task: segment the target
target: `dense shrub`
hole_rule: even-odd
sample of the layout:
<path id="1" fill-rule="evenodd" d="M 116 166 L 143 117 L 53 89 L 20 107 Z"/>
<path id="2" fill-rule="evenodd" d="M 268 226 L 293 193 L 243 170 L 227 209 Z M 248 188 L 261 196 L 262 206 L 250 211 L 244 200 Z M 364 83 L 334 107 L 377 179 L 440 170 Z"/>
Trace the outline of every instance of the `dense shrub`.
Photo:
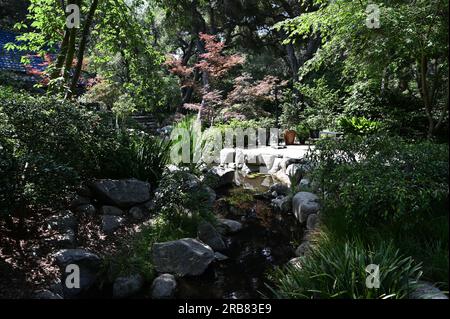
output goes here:
<path id="1" fill-rule="evenodd" d="M 346 134 L 364 135 L 371 134 L 378 132 L 381 128 L 381 123 L 379 122 L 369 120 L 364 117 L 354 117 L 350 118 L 346 117 L 342 117 L 339 121 L 339 126 L 342 131 Z"/>
<path id="2" fill-rule="evenodd" d="M 35 206 L 43 207 L 60 203 L 64 197 L 84 179 L 97 178 L 136 178 L 157 184 L 169 159 L 169 144 L 163 141 L 136 130 L 115 130 L 111 115 L 91 110 L 79 104 L 48 97 L 38 97 L 4 88 L 0 88 L 0 157 L 0 207 L 8 214 L 30 210 Z"/>
<path id="3" fill-rule="evenodd" d="M 421 275 L 421 266 L 415 264 L 410 257 L 405 258 L 390 244 L 384 242 L 372 247 L 367 247 L 358 241 L 344 242 L 337 242 L 324 236 L 307 256 L 301 258 L 300 267 L 291 265 L 276 269 L 270 277 L 276 286 L 272 290 L 276 298 L 303 299 L 328 299 L 332 298 L 355 299 L 398 299 L 407 298 L 415 287 Z M 365 268 L 370 264 L 379 265 L 379 271 L 380 289 L 371 289 L 367 287 L 366 280 L 369 275 Z"/>
<path id="4" fill-rule="evenodd" d="M 310 156 L 316 168 L 313 177 L 321 188 L 325 196 L 324 200 L 326 207 L 343 208 L 341 219 L 345 219 L 346 223 L 373 226 L 385 224 L 399 224 L 406 229 L 425 220 L 447 200 L 448 194 L 448 145 L 440 145 L 428 141 L 409 143 L 396 137 L 374 135 L 369 137 L 349 136 L 342 140 L 328 139 L 320 141 L 315 150 Z"/>
<path id="5" fill-rule="evenodd" d="M 141 180 L 148 181 L 153 185 L 157 185 L 162 175 L 164 168 L 169 161 L 170 149 L 170 143 L 159 138 L 150 136 L 142 131 L 131 130 L 122 130 L 113 134 L 114 139 L 108 142 L 108 146 L 100 150 L 98 154 L 99 160 L 99 170 L 96 174 L 96 176 L 108 178 L 115 178 L 119 179 L 132 177 Z"/>
<path id="6" fill-rule="evenodd" d="M 194 175 L 185 171 L 177 171 L 175 172 L 165 172 L 155 193 L 155 210 L 167 221 L 175 225 L 180 225 L 180 228 L 195 231 L 198 223 L 201 219 L 213 220 L 212 215 L 212 204 L 210 190 Z"/>

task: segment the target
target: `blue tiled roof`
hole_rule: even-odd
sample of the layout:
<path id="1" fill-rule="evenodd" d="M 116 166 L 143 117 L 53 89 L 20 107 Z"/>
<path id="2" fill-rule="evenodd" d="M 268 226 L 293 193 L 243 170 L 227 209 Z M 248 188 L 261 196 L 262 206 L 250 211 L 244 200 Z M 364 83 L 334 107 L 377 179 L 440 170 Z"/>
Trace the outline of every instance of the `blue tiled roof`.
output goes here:
<path id="1" fill-rule="evenodd" d="M 6 44 L 12 42 L 17 43 L 16 37 L 18 34 L 13 32 L 0 29 L 0 71 L 4 70 L 9 71 L 22 72 L 26 72 L 26 68 L 21 62 L 21 57 L 24 56 L 30 55 L 30 66 L 35 69 L 42 71 L 46 68 L 45 67 L 43 59 L 39 57 L 33 55 L 33 53 L 14 50 L 15 51 L 7 51 L 4 47 Z"/>

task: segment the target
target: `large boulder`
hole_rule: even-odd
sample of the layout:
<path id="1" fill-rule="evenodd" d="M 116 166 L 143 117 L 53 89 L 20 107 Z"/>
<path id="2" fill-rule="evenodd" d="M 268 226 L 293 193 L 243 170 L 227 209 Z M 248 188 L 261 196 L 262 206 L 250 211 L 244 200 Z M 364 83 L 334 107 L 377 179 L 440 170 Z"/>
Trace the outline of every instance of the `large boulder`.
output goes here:
<path id="1" fill-rule="evenodd" d="M 291 185 L 291 181 L 288 175 L 281 169 L 280 170 L 276 172 L 273 176 L 282 183 L 289 186 Z"/>
<path id="2" fill-rule="evenodd" d="M 283 158 L 281 158 L 277 157 L 274 161 L 274 162 L 271 169 L 270 169 L 268 173 L 272 175 L 273 175 L 281 169 L 282 169 Z"/>
<path id="3" fill-rule="evenodd" d="M 224 168 L 218 166 L 213 168 L 208 171 L 208 173 L 209 177 L 213 179 L 215 182 L 215 187 L 218 188 L 232 185 L 234 180 L 235 173 L 234 169 Z"/>
<path id="4" fill-rule="evenodd" d="M 85 293 L 87 293 L 97 282 L 98 277 L 97 276 L 101 266 L 101 259 L 95 254 L 83 249 L 65 249 L 59 251 L 54 255 L 56 262 L 60 269 L 62 276 L 61 280 L 63 288 L 64 298 L 71 298 L 80 297 Z M 70 265 L 75 265 L 79 267 L 80 283 L 79 288 L 72 288 L 67 286 L 66 279 L 72 279 L 67 276 L 73 276 L 75 273 L 65 271 L 71 269 L 65 269 Z"/>
<path id="5" fill-rule="evenodd" d="M 146 210 L 145 206 L 141 207 L 140 206 L 136 206 L 136 207 L 131 208 L 128 213 L 132 218 L 133 220 L 140 221 L 144 220 L 147 214 L 147 210 Z"/>
<path id="6" fill-rule="evenodd" d="M 301 180 L 304 174 L 303 166 L 300 164 L 292 164 L 286 168 L 286 174 L 290 179 L 291 183 L 294 183 L 294 185 L 297 185 Z"/>
<path id="7" fill-rule="evenodd" d="M 300 192 L 295 195 L 292 201 L 293 207 L 293 212 L 297 219 L 302 223 L 306 222 L 309 215 L 318 213 L 320 209 L 319 199 L 317 195 L 307 192 Z"/>
<path id="8" fill-rule="evenodd" d="M 270 154 L 261 154 L 261 159 L 262 163 L 265 167 L 268 173 L 273 167 L 275 162 L 278 157 L 276 155 Z"/>
<path id="9" fill-rule="evenodd" d="M 139 292 L 143 288 L 144 284 L 144 280 L 142 276 L 138 274 L 132 275 L 125 277 L 119 277 L 114 281 L 113 288 L 113 298 L 124 298 L 132 296 Z"/>
<path id="10" fill-rule="evenodd" d="M 202 191 L 204 191 L 207 195 L 208 200 L 208 204 L 209 206 L 213 206 L 216 200 L 217 196 L 216 192 L 210 187 L 206 185 L 203 185 L 202 187 Z"/>
<path id="11" fill-rule="evenodd" d="M 210 223 L 206 222 L 201 222 L 198 228 L 198 237 L 201 241 L 209 246 L 215 251 L 222 251 L 226 249 L 227 247 L 220 234 L 219 233 Z"/>
<path id="12" fill-rule="evenodd" d="M 152 258 L 156 270 L 161 273 L 171 273 L 182 277 L 185 276 L 195 276 L 203 274 L 209 265 L 214 259 L 214 252 L 210 247 L 194 239 L 187 238 L 179 240 L 162 243 L 155 243 L 152 248 Z"/>
<path id="13" fill-rule="evenodd" d="M 218 228 L 220 233 L 224 234 L 235 233 L 240 231 L 243 227 L 242 223 L 239 222 L 234 220 L 226 219 L 218 219 Z"/>
<path id="14" fill-rule="evenodd" d="M 163 274 L 159 276 L 153 281 L 153 283 L 151 289 L 151 295 L 153 299 L 169 299 L 174 297 L 176 292 L 177 284 L 176 280 L 174 276 L 170 274 Z"/>
<path id="15" fill-rule="evenodd" d="M 98 180 L 92 183 L 91 187 L 96 196 L 102 201 L 107 204 L 123 208 L 129 208 L 149 201 L 151 196 L 150 193 L 151 187 L 149 183 L 133 179 L 125 180 L 113 180 L 105 179 L 103 180 Z"/>

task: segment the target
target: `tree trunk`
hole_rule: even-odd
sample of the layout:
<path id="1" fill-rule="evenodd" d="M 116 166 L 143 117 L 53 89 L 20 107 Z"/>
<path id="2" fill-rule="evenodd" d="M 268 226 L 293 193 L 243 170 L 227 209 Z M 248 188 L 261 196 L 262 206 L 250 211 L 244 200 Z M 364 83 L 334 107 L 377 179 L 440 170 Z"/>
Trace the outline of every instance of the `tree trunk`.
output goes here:
<path id="1" fill-rule="evenodd" d="M 65 57 L 65 64 L 63 72 L 64 82 L 66 83 L 69 77 L 71 68 L 72 68 L 73 61 L 75 54 L 75 49 L 77 32 L 76 28 L 71 28 L 70 31 L 68 46 L 67 53 Z"/>
<path id="2" fill-rule="evenodd" d="M 84 53 L 87 45 L 89 34 L 90 29 L 93 21 L 94 16 L 98 6 L 98 0 L 93 0 L 87 17 L 85 23 L 83 30 L 82 36 L 78 51 L 77 59 L 77 63 L 72 80 L 70 87 L 67 93 L 67 97 L 70 98 L 74 93 L 76 89 L 78 81 L 80 77 L 84 57 Z"/>
<path id="3" fill-rule="evenodd" d="M 70 31 L 70 30 L 66 28 L 65 31 L 63 41 L 62 40 L 60 51 L 57 58 L 54 69 L 50 76 L 51 80 L 57 78 L 62 75 L 61 74 L 62 67 L 64 66 L 65 59 L 67 54 L 69 41 L 71 32 Z"/>

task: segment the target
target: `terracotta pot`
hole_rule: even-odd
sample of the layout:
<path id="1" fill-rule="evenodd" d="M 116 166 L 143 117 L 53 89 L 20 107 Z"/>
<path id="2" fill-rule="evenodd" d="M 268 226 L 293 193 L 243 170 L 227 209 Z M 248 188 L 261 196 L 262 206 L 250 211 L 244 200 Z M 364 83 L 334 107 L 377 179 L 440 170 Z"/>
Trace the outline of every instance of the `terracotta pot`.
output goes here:
<path id="1" fill-rule="evenodd" d="M 295 139 L 297 135 L 296 131 L 290 130 L 286 130 L 284 133 L 284 137 L 286 145 L 294 145 L 295 141 Z"/>

